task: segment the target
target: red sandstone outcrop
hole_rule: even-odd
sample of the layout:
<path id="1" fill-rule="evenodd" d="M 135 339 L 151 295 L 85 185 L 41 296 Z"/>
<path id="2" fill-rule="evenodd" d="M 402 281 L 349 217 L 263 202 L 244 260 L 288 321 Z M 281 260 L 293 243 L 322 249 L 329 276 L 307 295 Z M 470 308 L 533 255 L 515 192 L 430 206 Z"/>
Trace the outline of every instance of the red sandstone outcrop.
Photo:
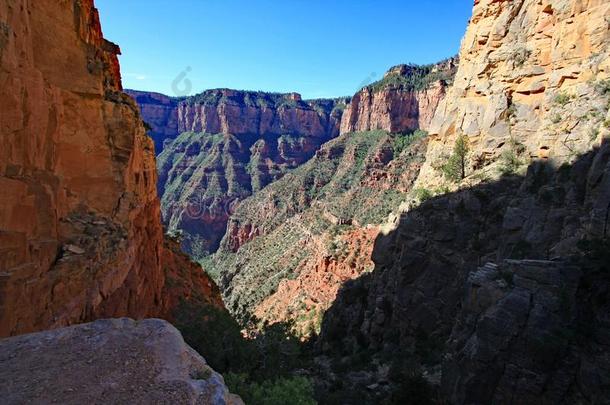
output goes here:
<path id="1" fill-rule="evenodd" d="M 103 39 L 97 12 L 91 0 L 66 2 L 11 0 L 0 3 L 0 69 L 2 76 L 0 93 L 0 189 L 0 337 L 80 322 L 102 317 L 128 316 L 137 318 L 167 314 L 170 307 L 164 293 L 166 282 L 164 266 L 180 260 L 175 253 L 164 249 L 159 202 L 156 191 L 156 170 L 152 141 L 147 137 L 135 103 L 122 92 L 117 55 L 119 47 Z M 200 270 L 189 267 L 186 272 L 193 272 L 193 287 L 198 290 L 205 277 L 194 274 Z M 204 297 L 208 288 L 204 285 L 201 290 Z"/>
<path id="2" fill-rule="evenodd" d="M 206 91 L 203 95 L 205 101 L 197 102 L 197 97 L 178 104 L 178 132 L 203 132 L 212 134 L 221 133 L 237 135 L 296 134 L 303 136 L 329 139 L 338 135 L 340 116 L 333 114 L 333 105 L 327 110 L 314 108 L 314 104 L 302 101 L 300 95 L 293 93 L 282 95 L 248 92 L 224 89 Z"/>
<path id="3" fill-rule="evenodd" d="M 302 336 L 307 336 L 314 332 L 319 332 L 320 325 L 324 314 L 334 301 L 341 286 L 347 281 L 357 278 L 374 267 L 371 257 L 374 241 L 380 231 L 378 227 L 352 229 L 341 236 L 341 243 L 343 247 L 343 251 L 340 257 L 329 255 L 323 245 L 316 249 L 315 254 L 306 258 L 298 264 L 299 274 L 293 279 L 283 279 L 279 284 L 276 291 L 257 305 L 253 312 L 256 317 L 271 323 L 282 321 L 294 321 L 297 330 Z"/>
<path id="4" fill-rule="evenodd" d="M 172 139 L 176 137 L 178 133 L 178 115 L 177 104 L 179 99 L 170 97 L 159 93 L 138 91 L 134 90 L 126 90 L 125 92 L 133 98 L 140 108 L 142 117 L 146 124 L 150 126 L 149 134 L 155 142 L 155 151 L 158 155 L 163 149 L 163 144 L 166 138 Z"/>
<path id="5" fill-rule="evenodd" d="M 440 101 L 444 99 L 448 85 L 447 80 L 451 78 L 455 71 L 457 59 L 453 58 L 430 67 L 422 67 L 406 65 L 399 65 L 389 70 L 381 81 L 365 87 L 355 94 L 342 117 L 340 133 L 344 133 L 375 130 L 383 130 L 394 133 L 412 131 L 418 129 L 427 130 Z"/>

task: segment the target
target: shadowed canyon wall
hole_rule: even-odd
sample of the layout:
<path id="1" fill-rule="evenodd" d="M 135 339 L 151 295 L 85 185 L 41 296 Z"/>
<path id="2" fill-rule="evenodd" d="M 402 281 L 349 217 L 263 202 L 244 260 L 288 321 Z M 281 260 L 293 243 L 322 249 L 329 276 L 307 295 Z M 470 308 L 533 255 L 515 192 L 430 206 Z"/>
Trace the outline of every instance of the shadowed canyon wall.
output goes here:
<path id="1" fill-rule="evenodd" d="M 595 403 L 609 396 L 607 353 L 610 334 L 607 319 L 610 286 L 608 250 L 610 199 L 610 54 L 610 4 L 606 1 L 506 1 L 476 0 L 472 18 L 462 44 L 459 69 L 430 126 L 426 159 L 415 185 L 422 191 L 447 186 L 445 193 L 421 204 L 408 204 L 390 232 L 377 238 L 372 254 L 374 271 L 344 285 L 323 321 L 318 347 L 322 355 L 342 357 L 342 364 L 355 364 L 362 354 L 374 360 L 340 375 L 343 394 L 363 385 L 377 389 L 364 391 L 362 400 L 377 401 L 389 395 L 387 367 L 403 370 L 403 377 L 417 373 L 451 403 Z M 439 168 L 451 155 L 457 136 L 466 135 L 469 148 L 466 176 L 455 184 L 448 182 Z M 336 391 L 338 382 L 332 380 L 324 381 L 330 392 Z"/>

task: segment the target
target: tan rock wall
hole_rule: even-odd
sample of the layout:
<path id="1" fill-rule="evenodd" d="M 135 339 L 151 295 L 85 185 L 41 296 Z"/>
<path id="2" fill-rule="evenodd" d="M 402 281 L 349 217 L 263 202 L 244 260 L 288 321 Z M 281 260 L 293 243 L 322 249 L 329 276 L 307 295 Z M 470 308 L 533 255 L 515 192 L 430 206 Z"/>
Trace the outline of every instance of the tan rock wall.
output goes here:
<path id="1" fill-rule="evenodd" d="M 497 160 L 501 153 L 516 142 L 526 147 L 522 158 L 527 162 L 533 159 L 550 159 L 557 165 L 573 159 L 599 142 L 608 109 L 604 96 L 595 85 L 610 76 L 610 61 L 607 44 L 610 40 L 610 3 L 602 0 L 524 0 L 506 1 L 483 0 L 475 2 L 472 18 L 461 47 L 459 68 L 453 85 L 444 101 L 440 105 L 430 127 L 431 139 L 427 161 L 419 182 L 423 187 L 439 183 L 439 172 L 432 168 L 442 161 L 451 151 L 455 138 L 460 134 L 468 135 L 471 147 L 471 169 L 487 165 Z"/>

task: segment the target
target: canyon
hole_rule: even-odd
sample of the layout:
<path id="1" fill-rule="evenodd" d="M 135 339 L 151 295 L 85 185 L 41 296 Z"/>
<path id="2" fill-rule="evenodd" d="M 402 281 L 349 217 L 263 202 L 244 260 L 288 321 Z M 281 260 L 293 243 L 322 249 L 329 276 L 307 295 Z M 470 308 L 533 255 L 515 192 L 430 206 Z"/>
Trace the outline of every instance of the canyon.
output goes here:
<path id="1" fill-rule="evenodd" d="M 40 400 L 42 394 L 28 380 L 55 387 L 50 394 L 59 401 L 95 401 L 112 392 L 117 401 L 135 397 L 147 402 L 242 403 L 226 386 L 245 392 L 240 360 L 252 374 L 268 372 L 249 351 L 269 345 L 261 358 L 283 373 L 312 381 L 316 401 L 329 404 L 394 403 L 604 403 L 610 396 L 610 255 L 610 3 L 603 0 L 476 0 L 458 56 L 430 65 L 399 64 L 349 98 L 303 100 L 299 94 L 216 89 L 183 98 L 122 88 L 116 45 L 104 39 L 93 0 L 64 2 L 9 0 L 0 4 L 0 134 L 4 146 L 0 159 L 0 337 L 21 335 L 0 340 L 0 374 L 14 383 L 1 387 L 2 396 L 16 402 Z M 73 388 L 60 371 L 67 355 L 79 366 L 68 371 L 89 377 L 93 358 L 102 380 L 84 378 Z M 227 383 L 187 343 L 221 365 Z M 27 374 L 40 358 L 51 367 Z M 116 363 L 125 361 L 125 378 L 117 378 Z M 118 348 L 128 347 L 129 359 L 115 358 Z M 456 174 L 450 164 L 458 159 L 464 170 Z M 282 354 L 276 366 L 270 353 Z"/>
<path id="2" fill-rule="evenodd" d="M 253 316 L 261 323 L 290 321 L 299 334 L 316 340 L 319 389 L 328 397 L 375 403 L 395 395 L 398 382 L 419 374 L 418 387 L 429 386 L 453 403 L 525 401 L 593 401 L 607 393 L 606 362 L 598 355 L 607 349 L 608 330 L 604 318 L 608 281 L 605 268 L 609 206 L 608 184 L 609 83 L 608 32 L 609 5 L 602 1 L 536 1 L 477 1 L 458 57 L 429 66 L 397 65 L 383 79 L 358 91 L 343 107 L 338 136 L 319 147 L 310 160 L 292 168 L 260 190 L 231 204 L 217 249 L 198 259 L 218 282 L 229 310 L 243 322 Z M 464 176 L 452 180 L 442 171 L 461 136 L 468 140 Z"/>
<path id="3" fill-rule="evenodd" d="M 438 64 L 422 66 L 402 65 L 390 69 L 381 81 L 365 87 L 352 98 L 305 100 L 297 93 L 282 94 L 221 89 L 209 90 L 191 97 L 174 98 L 155 93 L 128 90 L 140 107 L 144 121 L 148 123 L 158 152 L 159 190 L 162 200 L 162 216 L 168 230 L 180 234 L 184 250 L 198 261 L 217 251 L 225 233 L 229 219 L 242 201 L 311 159 L 323 144 L 338 136 L 358 131 L 383 130 L 393 133 L 411 133 L 416 130 L 427 128 L 435 111 L 455 73 L 457 58 L 452 58 Z"/>

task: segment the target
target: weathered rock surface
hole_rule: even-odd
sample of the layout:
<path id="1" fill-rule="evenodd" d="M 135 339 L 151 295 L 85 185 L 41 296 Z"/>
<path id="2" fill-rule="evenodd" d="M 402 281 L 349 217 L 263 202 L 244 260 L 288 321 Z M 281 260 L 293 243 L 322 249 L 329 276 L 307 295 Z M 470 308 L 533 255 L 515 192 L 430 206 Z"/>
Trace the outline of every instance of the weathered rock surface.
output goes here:
<path id="1" fill-rule="evenodd" d="M 435 65 L 423 66 L 400 65 L 390 69 L 382 80 L 365 87 L 353 96 L 342 117 L 341 124 L 341 133 L 376 130 L 384 130 L 392 133 L 413 131 L 417 129 L 428 130 L 433 116 L 440 102 L 444 99 L 449 82 L 453 79 L 457 65 L 457 59 L 453 58 Z"/>
<path id="2" fill-rule="evenodd" d="M 157 319 L 137 321 L 126 318 L 107 320 L 99 320 L 91 323 L 4 339 L 0 341 L 0 396 L 5 404 L 38 403 L 87 404 L 117 403 L 144 404 L 156 403 L 237 405 L 243 403 L 240 398 L 229 393 L 221 375 L 210 368 L 202 357 L 186 344 L 177 330 L 167 322 Z"/>
<path id="3" fill-rule="evenodd" d="M 443 368 L 443 386 L 447 396 L 457 403 L 468 402 L 475 398 L 494 403 L 508 403 L 516 400 L 520 403 L 545 403 L 603 402 L 608 395 L 610 384 L 610 363 L 607 357 L 610 329 L 604 319 L 610 307 L 605 303 L 596 301 L 608 294 L 608 277 L 601 277 L 594 266 L 555 260 L 507 260 L 499 266 L 488 264 L 469 274 L 463 299 L 461 312 L 448 341 L 448 355 Z"/>
<path id="4" fill-rule="evenodd" d="M 0 26 L 3 38 L 0 42 L 0 141 L 3 146 L 0 153 L 0 337 L 107 317 L 128 316 L 136 318 L 167 315 L 171 310 L 164 294 L 166 278 L 163 261 L 177 253 L 164 250 L 159 201 L 156 191 L 157 180 L 152 141 L 147 137 L 135 103 L 122 93 L 117 55 L 119 47 L 103 39 L 97 12 L 92 1 L 35 1 L 10 0 L 0 3 Z M 200 296 L 218 302 L 218 297 L 206 297 L 204 284 Z"/>
<path id="5" fill-rule="evenodd" d="M 450 153 L 457 135 L 468 135 L 471 151 L 469 173 L 494 164 L 502 154 L 519 145 L 521 158 L 525 161 L 548 158 L 558 166 L 589 150 L 600 141 L 607 112 L 604 90 L 600 91 L 604 79 L 610 78 L 609 31 L 610 4 L 603 0 L 578 1 L 572 0 L 539 1 L 535 0 L 501 1 L 484 0 L 475 2 L 471 20 L 462 43 L 459 67 L 452 87 L 439 107 L 429 128 L 432 138 L 425 165 L 417 185 L 423 187 L 437 185 L 442 177 L 436 169 Z"/>

